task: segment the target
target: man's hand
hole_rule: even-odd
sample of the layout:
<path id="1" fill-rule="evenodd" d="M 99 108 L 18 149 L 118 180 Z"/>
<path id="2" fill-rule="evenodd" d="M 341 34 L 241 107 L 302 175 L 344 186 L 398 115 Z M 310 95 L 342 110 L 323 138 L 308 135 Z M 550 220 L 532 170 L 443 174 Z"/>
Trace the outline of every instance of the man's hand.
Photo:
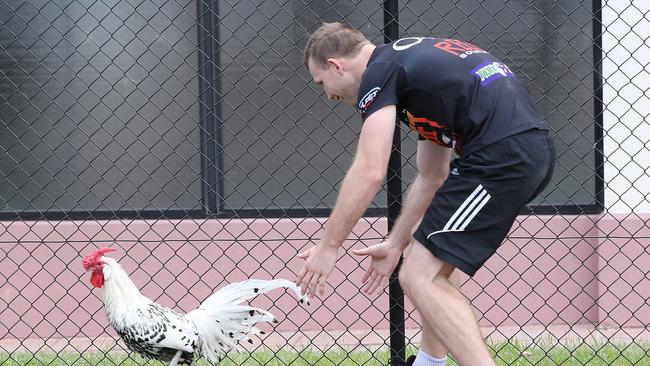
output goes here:
<path id="1" fill-rule="evenodd" d="M 372 295 L 378 287 L 385 288 L 388 283 L 389 278 L 395 269 L 399 261 L 401 254 L 401 250 L 391 245 L 389 242 L 386 241 L 366 248 L 351 250 L 355 255 L 364 256 L 371 256 L 371 261 L 370 266 L 362 278 L 362 283 L 365 287 L 364 292 L 368 295 Z"/>
<path id="2" fill-rule="evenodd" d="M 304 296 L 309 288 L 309 294 L 313 296 L 323 296 L 325 292 L 325 287 L 327 280 L 335 265 L 338 254 L 337 248 L 319 243 L 319 244 L 297 255 L 298 258 L 307 259 L 299 273 L 295 284 L 301 287 L 301 292 Z"/>

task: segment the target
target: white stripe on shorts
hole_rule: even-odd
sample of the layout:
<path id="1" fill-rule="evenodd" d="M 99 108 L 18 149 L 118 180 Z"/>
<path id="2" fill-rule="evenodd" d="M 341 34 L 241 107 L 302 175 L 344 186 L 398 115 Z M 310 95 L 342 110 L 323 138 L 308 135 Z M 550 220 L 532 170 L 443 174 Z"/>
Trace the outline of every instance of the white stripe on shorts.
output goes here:
<path id="1" fill-rule="evenodd" d="M 448 221 L 442 230 L 438 230 L 427 235 L 427 240 L 432 235 L 443 232 L 464 231 L 470 222 L 487 203 L 491 197 L 489 193 L 479 184 L 476 188 L 466 199 Z"/>

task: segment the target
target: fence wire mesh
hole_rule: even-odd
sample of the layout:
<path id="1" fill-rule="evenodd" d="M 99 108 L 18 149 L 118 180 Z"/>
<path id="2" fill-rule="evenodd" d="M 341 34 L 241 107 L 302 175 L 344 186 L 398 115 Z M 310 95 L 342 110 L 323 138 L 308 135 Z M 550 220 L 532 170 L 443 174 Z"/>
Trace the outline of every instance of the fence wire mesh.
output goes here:
<path id="1" fill-rule="evenodd" d="M 317 242 L 355 149 L 361 121 L 351 108 L 328 102 L 302 65 L 302 50 L 310 33 L 324 21 L 344 21 L 360 29 L 374 43 L 383 43 L 390 21 L 400 37 L 429 36 L 460 39 L 476 44 L 503 60 L 526 85 L 553 133 L 558 155 L 553 183 L 520 216 L 503 246 L 475 277 L 463 279 L 462 291 L 471 303 L 498 364 L 650 365 L 649 327 L 650 311 L 649 182 L 648 119 L 650 4 L 643 1 L 425 1 L 183 0 L 0 0 L 0 365 L 140 365 L 148 362 L 130 353 L 106 320 L 99 289 L 93 289 L 81 264 L 82 256 L 104 245 L 118 249 L 114 256 L 146 297 L 179 311 L 189 312 L 220 287 L 249 278 L 294 280 L 302 262 L 294 256 Z M 381 242 L 394 216 L 391 212 L 415 174 L 415 136 L 402 132 L 398 186 L 387 185 L 351 234 L 331 279 L 327 295 L 308 306 L 297 304 L 290 293 L 272 292 L 253 301 L 279 318 L 240 353 L 230 353 L 224 362 L 239 364 L 402 364 L 405 350 L 386 351 L 397 333 L 411 354 L 421 339 L 418 315 L 407 300 L 403 306 L 385 293 L 370 298 L 358 290 L 365 265 L 347 250 Z M 395 320 L 395 312 L 405 314 L 405 324 Z"/>

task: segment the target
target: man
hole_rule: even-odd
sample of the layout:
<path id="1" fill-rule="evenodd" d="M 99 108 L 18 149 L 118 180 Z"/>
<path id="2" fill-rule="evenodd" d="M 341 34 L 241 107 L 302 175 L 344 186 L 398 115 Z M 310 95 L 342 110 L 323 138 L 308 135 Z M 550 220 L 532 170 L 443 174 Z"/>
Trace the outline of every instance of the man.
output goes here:
<path id="1" fill-rule="evenodd" d="M 366 210 L 383 183 L 391 150 L 395 119 L 399 119 L 419 134 L 417 157 L 418 176 L 411 185 L 399 217 L 385 242 L 352 252 L 358 255 L 371 257 L 370 266 L 362 278 L 365 292 L 369 294 L 385 286 L 403 251 L 410 246 L 399 274 L 400 284 L 421 315 L 423 324 L 421 348 L 415 360 L 414 366 L 436 366 L 445 364 L 447 350 L 463 365 L 494 365 L 468 301 L 450 281 L 450 276 L 456 267 L 471 277 L 497 249 L 509 231 L 520 209 L 541 192 L 551 178 L 555 156 L 552 140 L 525 87 L 505 64 L 476 46 L 457 40 L 418 37 L 405 38 L 382 46 L 374 46 L 357 30 L 339 23 L 325 23 L 309 38 L 303 59 L 316 84 L 323 88 L 329 99 L 345 102 L 359 108 L 363 121 L 355 158 L 344 179 L 333 211 L 327 223 L 323 237 L 317 245 L 297 256 L 307 260 L 296 279 L 303 291 L 322 296 L 326 282 L 336 262 L 339 247 Z M 460 156 L 450 164 L 452 147 Z"/>

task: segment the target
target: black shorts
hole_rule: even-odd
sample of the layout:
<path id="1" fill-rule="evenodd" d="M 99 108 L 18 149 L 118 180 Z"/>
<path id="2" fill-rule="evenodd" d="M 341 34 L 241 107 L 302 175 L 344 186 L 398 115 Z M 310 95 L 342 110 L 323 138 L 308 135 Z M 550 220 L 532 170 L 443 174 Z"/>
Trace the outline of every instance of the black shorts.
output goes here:
<path id="1" fill-rule="evenodd" d="M 543 190 L 551 179 L 555 160 L 555 152 L 553 142 L 546 130 L 533 129 L 505 138 L 468 155 L 454 160 L 451 164 L 449 176 L 437 192 L 414 235 L 415 239 L 431 251 L 434 256 L 450 264 L 471 276 L 494 254 L 510 230 L 520 210 Z"/>

